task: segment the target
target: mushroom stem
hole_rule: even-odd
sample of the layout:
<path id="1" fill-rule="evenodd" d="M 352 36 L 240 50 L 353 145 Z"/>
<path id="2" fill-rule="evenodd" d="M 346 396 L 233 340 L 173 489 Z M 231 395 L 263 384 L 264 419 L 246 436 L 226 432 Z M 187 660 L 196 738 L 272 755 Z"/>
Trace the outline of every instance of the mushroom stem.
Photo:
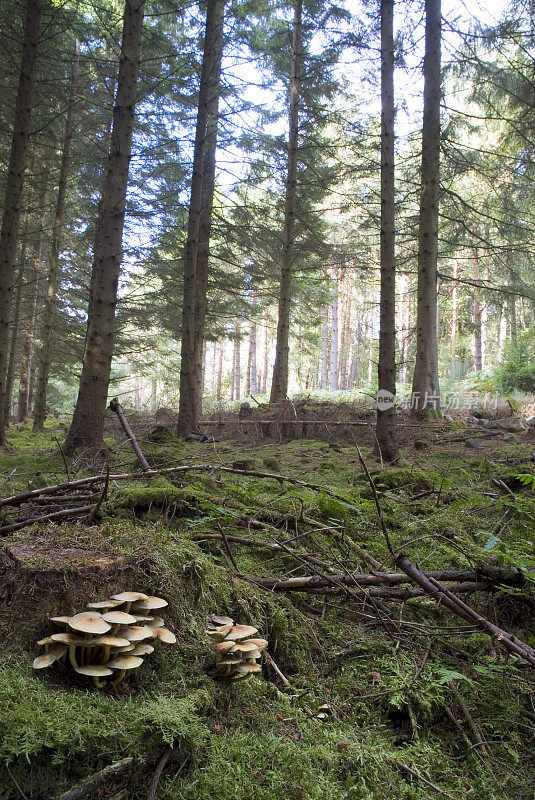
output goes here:
<path id="1" fill-rule="evenodd" d="M 73 668 L 74 669 L 75 669 L 79 666 L 76 660 L 75 653 L 76 649 L 76 645 L 71 645 L 69 648 L 69 660 Z"/>
<path id="2" fill-rule="evenodd" d="M 126 670 L 120 670 L 117 676 L 113 681 L 113 684 L 116 685 L 123 679 L 126 673 Z"/>
<path id="3" fill-rule="evenodd" d="M 100 680 L 97 676 L 93 676 L 93 682 L 96 688 L 101 689 L 99 688 L 103 688 L 106 685 L 107 681 Z"/>
<path id="4" fill-rule="evenodd" d="M 103 655 L 101 659 L 101 664 L 106 664 L 109 659 L 111 650 L 110 646 L 104 646 L 103 651 Z"/>

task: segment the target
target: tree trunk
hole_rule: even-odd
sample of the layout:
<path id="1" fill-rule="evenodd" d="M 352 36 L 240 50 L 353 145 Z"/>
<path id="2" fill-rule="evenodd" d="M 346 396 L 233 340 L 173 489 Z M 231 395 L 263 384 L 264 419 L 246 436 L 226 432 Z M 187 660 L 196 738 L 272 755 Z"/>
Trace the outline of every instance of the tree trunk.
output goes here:
<path id="1" fill-rule="evenodd" d="M 290 314 L 292 293 L 292 269 L 294 254 L 293 246 L 297 184 L 298 138 L 298 119 L 302 65 L 302 0 L 294 0 L 294 12 L 290 85 L 289 130 L 283 240 L 275 362 L 273 369 L 270 403 L 279 403 L 287 397 L 288 389 Z"/>
<path id="2" fill-rule="evenodd" d="M 451 335 L 450 339 L 451 349 L 451 377 L 454 381 L 458 377 L 459 373 L 457 369 L 457 345 L 458 323 L 458 290 L 459 264 L 456 258 L 453 265 L 452 301 Z"/>
<path id="3" fill-rule="evenodd" d="M 473 296 L 474 337 L 474 361 L 475 371 L 478 372 L 483 369 L 482 341 L 482 329 L 481 308 L 478 293 L 478 289 L 474 287 Z M 479 273 L 479 264 L 478 249 L 474 248 L 473 260 L 474 270 L 474 276 L 477 280 Z"/>
<path id="4" fill-rule="evenodd" d="M 258 394 L 257 381 L 257 360 L 256 356 L 257 340 L 257 327 L 256 322 L 252 322 L 250 330 L 249 361 L 249 394 L 254 397 Z"/>
<path id="5" fill-rule="evenodd" d="M 34 430 L 42 430 L 46 414 L 46 400 L 51 356 L 52 334 L 55 311 L 61 241 L 71 145 L 74 126 L 74 112 L 79 66 L 79 44 L 76 39 L 69 91 L 69 96 L 62 150 L 62 156 L 59 176 L 58 191 L 52 237 L 49 270 L 44 309 L 42 335 L 34 412 Z"/>
<path id="6" fill-rule="evenodd" d="M 338 368 L 339 346 L 339 316 L 338 312 L 339 302 L 338 270 L 335 266 L 333 269 L 333 286 L 334 292 L 331 307 L 331 333 L 330 348 L 329 369 L 330 373 L 329 380 L 329 387 L 330 391 L 338 391 Z"/>
<path id="7" fill-rule="evenodd" d="M 27 0 L 23 42 L 9 165 L 8 168 L 2 226 L 0 237 L 0 410 L 5 406 L 6 375 L 9 350 L 9 344 L 11 301 L 21 208 L 22 190 L 26 165 L 36 61 L 42 12 L 42 0 Z M 0 413 L 0 444 L 5 443 L 5 417 Z"/>
<path id="8" fill-rule="evenodd" d="M 512 340 L 516 339 L 518 326 L 517 326 L 516 303 L 516 295 L 512 291 L 514 289 L 515 281 L 515 274 L 512 266 L 510 253 L 508 248 L 507 262 L 508 268 L 508 286 L 511 291 L 509 297 L 510 336 Z"/>
<path id="9" fill-rule="evenodd" d="M 215 17 L 214 62 L 208 78 L 209 83 L 207 97 L 207 116 L 203 165 L 201 206 L 198 237 L 195 282 L 194 326 L 194 366 L 192 387 L 192 401 L 196 407 L 194 426 L 195 428 L 202 414 L 202 403 L 203 389 L 201 381 L 201 362 L 203 350 L 207 301 L 209 249 L 211 232 L 215 182 L 219 103 L 221 88 L 221 68 L 223 45 L 224 1 L 220 0 L 216 6 Z"/>
<path id="10" fill-rule="evenodd" d="M 214 86 L 214 78 L 220 71 L 221 56 L 216 45 L 218 39 L 221 43 L 224 0 L 207 0 L 206 22 L 195 137 L 186 246 L 184 253 L 184 275 L 182 316 L 179 414 L 176 431 L 183 436 L 197 430 L 201 402 L 200 393 L 199 356 L 202 351 L 207 276 L 203 273 L 207 268 L 208 252 L 213 194 L 213 176 L 211 192 L 209 190 L 210 176 L 215 168 L 215 151 L 217 132 L 217 101 L 212 94 L 219 91 L 219 76 Z M 196 311 L 201 317 L 196 347 Z M 212 156 L 208 155 L 207 140 L 211 136 Z M 199 249 L 200 244 L 201 262 L 197 273 Z M 206 174 L 206 186 L 203 190 L 203 180 Z"/>
<path id="11" fill-rule="evenodd" d="M 439 205 L 440 110 L 441 12 L 441 0 L 425 0 L 426 20 L 424 65 L 424 101 L 422 139 L 421 184 L 419 223 L 418 284 L 418 302 L 416 331 L 417 337 L 415 366 L 412 391 L 412 410 L 422 416 L 439 408 L 438 345 L 436 318 L 437 308 L 438 211 Z"/>
<path id="12" fill-rule="evenodd" d="M 328 389 L 329 361 L 329 351 L 328 308 L 324 308 L 322 311 L 321 345 L 321 368 L 320 387 L 323 391 Z"/>
<path id="13" fill-rule="evenodd" d="M 87 328 L 79 393 L 71 427 L 64 446 L 65 453 L 72 453 L 77 447 L 97 447 L 101 444 L 113 352 L 116 303 L 122 256 L 122 240 L 136 98 L 145 0 L 126 0 L 123 22 L 123 33 L 106 182 L 99 210 L 91 282 Z"/>
<path id="14" fill-rule="evenodd" d="M 220 402 L 222 395 L 222 375 L 223 371 L 224 349 L 224 340 L 222 336 L 219 339 L 218 368 L 217 374 L 216 393 L 216 399 Z"/>
<path id="15" fill-rule="evenodd" d="M 396 338 L 395 293 L 396 266 L 395 251 L 395 171 L 394 152 L 395 120 L 394 97 L 394 43 L 393 34 L 394 0 L 381 0 L 380 6 L 381 14 L 381 207 L 380 262 L 381 285 L 380 294 L 380 318 L 376 442 L 375 452 L 390 463 L 398 459 L 396 410 L 395 405 L 396 383 Z"/>
<path id="16" fill-rule="evenodd" d="M 21 304 L 25 274 L 26 251 L 27 247 L 25 240 L 22 249 L 20 265 L 15 283 L 15 301 L 13 305 L 10 324 L 11 334 L 9 351 L 5 382 L 3 417 L 4 425 L 5 430 L 9 426 L 11 415 L 11 410 L 15 369 L 15 365 L 17 354 L 17 347 L 19 340 L 19 328 Z"/>
<path id="17" fill-rule="evenodd" d="M 39 219 L 39 231 L 31 270 L 29 270 L 29 288 L 27 300 L 27 306 L 28 310 L 25 324 L 22 354 L 21 359 L 17 414 L 17 421 L 22 422 L 26 419 L 29 413 L 30 404 L 32 357 L 34 346 L 34 334 L 37 304 L 39 278 L 41 267 L 46 204 L 46 188 L 42 195 Z"/>

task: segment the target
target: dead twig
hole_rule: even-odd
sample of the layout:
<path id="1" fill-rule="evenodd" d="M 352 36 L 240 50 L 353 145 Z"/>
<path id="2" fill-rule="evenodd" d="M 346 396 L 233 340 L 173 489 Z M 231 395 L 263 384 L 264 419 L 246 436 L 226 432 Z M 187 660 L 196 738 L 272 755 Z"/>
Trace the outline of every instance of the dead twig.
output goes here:
<path id="1" fill-rule="evenodd" d="M 110 410 L 116 413 L 122 427 L 131 443 L 134 450 L 144 472 L 151 472 L 151 468 L 145 457 L 137 440 L 127 420 L 118 398 L 113 398 L 109 405 Z"/>
<path id="2" fill-rule="evenodd" d="M 127 757 L 106 767 L 98 772 L 86 778 L 61 795 L 57 796 L 56 800 L 77 800 L 84 797 L 93 796 L 94 790 L 110 781 L 123 775 L 128 772 L 132 767 L 135 760 L 131 757 Z"/>

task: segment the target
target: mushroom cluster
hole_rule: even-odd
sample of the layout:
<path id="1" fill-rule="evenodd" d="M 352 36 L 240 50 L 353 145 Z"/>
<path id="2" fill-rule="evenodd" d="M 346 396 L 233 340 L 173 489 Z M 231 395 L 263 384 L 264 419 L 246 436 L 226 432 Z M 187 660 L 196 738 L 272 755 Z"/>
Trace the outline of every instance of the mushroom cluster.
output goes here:
<path id="1" fill-rule="evenodd" d="M 265 639 L 252 638 L 258 631 L 255 627 L 244 625 L 234 624 L 234 620 L 225 616 L 213 615 L 210 619 L 206 633 L 213 642 L 212 646 L 216 659 L 215 675 L 219 678 L 233 682 L 250 678 L 251 674 L 261 672 L 261 667 L 258 662 L 261 657 L 261 652 L 269 645 Z"/>
<path id="2" fill-rule="evenodd" d="M 33 665 L 35 669 L 45 668 L 57 661 L 66 660 L 78 674 L 91 677 L 96 687 L 101 688 L 107 684 L 110 676 L 114 676 L 112 681 L 115 685 L 124 677 L 127 671 L 135 669 L 142 665 L 143 657 L 153 652 L 154 648 L 148 641 L 157 639 L 171 645 L 177 641 L 175 635 L 164 626 L 164 620 L 158 616 L 153 616 L 153 612 L 169 605 L 164 599 L 137 592 L 123 592 L 107 600 L 87 604 L 88 611 L 71 616 L 50 617 L 51 621 L 64 630 L 40 640 L 37 644 L 45 647 L 45 653 L 34 660 Z"/>

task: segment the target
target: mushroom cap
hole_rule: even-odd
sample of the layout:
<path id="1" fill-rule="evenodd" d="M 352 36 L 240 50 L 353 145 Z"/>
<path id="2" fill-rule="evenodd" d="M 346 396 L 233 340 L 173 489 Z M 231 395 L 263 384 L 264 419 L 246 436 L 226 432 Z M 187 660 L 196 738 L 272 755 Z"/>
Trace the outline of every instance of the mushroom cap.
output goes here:
<path id="1" fill-rule="evenodd" d="M 151 627 L 163 627 L 165 626 L 165 622 L 163 618 L 159 616 L 153 616 L 151 620 L 152 624 Z"/>
<path id="2" fill-rule="evenodd" d="M 230 641 L 224 641 L 222 642 L 216 643 L 212 645 L 212 649 L 217 653 L 224 653 L 228 651 L 233 651 L 236 646 L 234 642 Z"/>
<path id="3" fill-rule="evenodd" d="M 226 616 L 212 615 L 209 621 L 217 626 L 230 625 L 232 626 L 234 624 L 234 620 L 231 618 Z"/>
<path id="4" fill-rule="evenodd" d="M 240 675 L 244 675 L 261 672 L 262 668 L 259 664 L 246 662 L 238 665 L 233 670 L 235 674 Z"/>
<path id="5" fill-rule="evenodd" d="M 92 611 L 88 611 L 76 615 L 69 620 L 69 625 L 72 629 L 86 633 L 99 635 L 106 633 L 111 629 L 111 625 L 108 624 L 98 612 Z"/>
<path id="6" fill-rule="evenodd" d="M 68 648 L 64 645 L 58 644 L 54 644 L 48 652 L 36 658 L 33 663 L 33 667 L 36 669 L 46 668 L 59 659 L 65 654 Z"/>
<path id="7" fill-rule="evenodd" d="M 211 629 L 206 629 L 205 634 L 211 637 L 218 638 L 225 638 L 226 634 L 230 632 L 232 626 L 222 626 L 222 627 Z"/>
<path id="8" fill-rule="evenodd" d="M 153 633 L 152 629 L 142 626 L 131 626 L 121 632 L 124 638 L 131 642 L 136 642 L 141 641 L 145 639 L 149 639 L 155 638 L 156 634 Z"/>
<path id="9" fill-rule="evenodd" d="M 161 598 L 154 596 L 145 596 L 145 598 L 135 602 L 135 611 L 144 610 L 153 610 L 163 608 L 168 606 L 168 602 Z"/>
<path id="10" fill-rule="evenodd" d="M 156 618 L 151 616 L 145 616 L 136 614 L 134 615 L 133 615 L 136 622 L 154 622 Z M 161 625 L 165 624 L 164 623 L 163 619 L 159 618 L 157 619 L 161 619 Z"/>
<path id="11" fill-rule="evenodd" d="M 58 642 L 69 645 L 86 645 L 90 644 L 90 640 L 74 634 L 70 633 L 59 633 L 57 634 L 52 634 L 51 638 L 56 642 Z"/>
<path id="12" fill-rule="evenodd" d="M 242 663 L 242 659 L 236 656 L 230 655 L 232 656 L 228 656 L 221 660 L 217 666 L 217 668 L 221 667 L 225 667 L 231 665 L 236 665 Z"/>
<path id="13" fill-rule="evenodd" d="M 111 660 L 112 661 L 107 662 L 106 666 L 112 669 L 124 670 L 133 669 L 137 668 L 143 664 L 143 659 L 137 656 L 126 655 L 124 656 L 120 656 Z"/>
<path id="14" fill-rule="evenodd" d="M 117 637 L 109 635 L 102 635 L 91 640 L 90 639 L 90 643 L 96 645 L 101 646 L 118 647 L 122 648 L 124 647 L 128 647 L 130 644 L 129 640 L 121 637 Z"/>
<path id="15" fill-rule="evenodd" d="M 261 651 L 265 649 L 268 645 L 268 641 L 264 639 L 256 638 L 248 639 L 244 642 L 241 642 L 241 645 L 246 644 L 253 643 L 257 649 Z"/>
<path id="16" fill-rule="evenodd" d="M 161 627 L 151 627 L 150 629 L 157 638 L 165 643 L 172 644 L 176 643 L 176 637 L 174 633 L 165 628 Z"/>
<path id="17" fill-rule="evenodd" d="M 119 603 L 129 602 L 133 602 L 137 601 L 146 600 L 148 596 L 143 593 L 137 592 L 125 592 L 118 594 L 114 595 L 112 599 L 121 602 Z"/>
<path id="18" fill-rule="evenodd" d="M 141 642 L 132 647 L 131 645 L 131 649 L 126 647 L 123 652 L 130 652 L 130 655 L 135 656 L 141 656 L 150 654 L 154 651 L 154 647 L 147 643 Z"/>
<path id="19" fill-rule="evenodd" d="M 44 638 L 36 642 L 40 646 L 50 644 L 54 644 L 55 640 L 50 636 L 48 636 Z"/>
<path id="20" fill-rule="evenodd" d="M 120 611 L 112 611 L 102 614 L 102 619 L 109 623 L 113 625 L 119 624 L 120 625 L 129 625 L 136 622 L 136 617 L 124 612 Z"/>
<path id="21" fill-rule="evenodd" d="M 227 641 L 234 641 L 248 637 L 258 633 L 258 629 L 251 626 L 245 625 L 237 625 L 232 627 L 232 628 L 229 632 L 225 637 Z"/>
<path id="22" fill-rule="evenodd" d="M 66 616 L 58 616 L 54 617 L 50 617 L 50 621 L 51 621 L 56 624 L 61 625 L 67 625 L 71 618 L 72 617 Z"/>
<path id="23" fill-rule="evenodd" d="M 98 601 L 87 604 L 87 608 L 95 610 L 104 609 L 109 609 L 121 605 L 124 601 L 119 600 L 115 599 L 107 599 L 109 600 Z"/>
<path id="24" fill-rule="evenodd" d="M 113 673 L 111 669 L 104 665 L 88 665 L 75 667 L 75 671 L 80 674 L 93 677 L 100 677 L 112 675 Z"/>
<path id="25" fill-rule="evenodd" d="M 240 653 L 240 652 L 245 654 L 251 652 L 258 650 L 257 646 L 253 642 L 249 642 L 240 642 L 235 644 L 234 651 Z"/>

